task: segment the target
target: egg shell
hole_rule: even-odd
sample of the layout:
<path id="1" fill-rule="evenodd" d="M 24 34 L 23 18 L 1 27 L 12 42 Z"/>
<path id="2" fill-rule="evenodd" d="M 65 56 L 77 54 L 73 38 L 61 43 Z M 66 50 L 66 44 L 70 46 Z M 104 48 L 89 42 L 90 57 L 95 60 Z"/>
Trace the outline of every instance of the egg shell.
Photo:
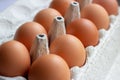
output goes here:
<path id="1" fill-rule="evenodd" d="M 81 18 L 79 19 L 77 19 L 70 23 L 67 27 L 67 33 L 70 34 L 74 35 L 75 36 L 80 39 L 84 46 L 86 47 L 91 45 L 94 46 L 98 44 L 99 38 L 99 33 L 97 29 L 97 28 L 93 22 L 87 19 Z"/>
<path id="2" fill-rule="evenodd" d="M 37 34 L 43 34 L 41 33 L 47 34 L 47 33 L 43 26 L 35 22 L 27 22 L 25 23 L 18 28 L 15 34 L 14 39 L 22 43 L 26 46 L 29 51 L 30 51 L 32 45 Z"/>
<path id="3" fill-rule="evenodd" d="M 6 42 L 1 45 L 0 48 L 0 75 L 11 77 L 20 76 L 25 76 L 27 73 L 30 66 L 30 56 L 28 51 L 26 47 L 21 43 L 17 41 L 13 40 Z"/>
<path id="4" fill-rule="evenodd" d="M 63 16 L 64 16 L 71 2 L 75 0 L 52 0 L 52 2 L 51 2 L 49 7 L 52 8 L 53 8 L 59 11 L 62 15 Z"/>
<path id="5" fill-rule="evenodd" d="M 44 55 L 38 58 L 36 59 L 38 60 L 35 60 L 30 69 L 29 75 L 28 78 L 30 80 L 70 80 L 70 72 L 69 68 L 67 64 L 64 60 L 65 59 L 63 59 L 59 56 L 52 54 L 47 54 L 49 55 Z"/>
<path id="6" fill-rule="evenodd" d="M 109 27 L 110 22 L 108 13 L 107 12 L 103 7 L 97 4 L 89 4 L 85 6 L 81 11 L 81 16 L 82 18 L 86 18 L 90 20 L 96 25 L 97 29 L 106 29 L 106 31 Z"/>
<path id="7" fill-rule="evenodd" d="M 62 35 L 58 37 L 51 43 L 50 48 L 50 53 L 59 55 L 60 56 L 64 59 L 65 59 L 65 60 L 69 66 L 70 68 L 74 66 L 81 66 L 79 67 L 83 66 L 86 60 L 86 53 L 83 45 L 79 39 L 72 35 L 68 34 L 64 35 Z"/>
<path id="8" fill-rule="evenodd" d="M 45 31 L 49 32 L 49 30 L 52 25 L 53 21 L 56 16 L 61 16 L 61 14 L 56 10 L 51 8 L 48 8 L 44 9 L 38 12 L 34 18 L 34 21 L 40 23 L 42 26 L 43 24 L 43 27 L 47 30 Z"/>
<path id="9" fill-rule="evenodd" d="M 93 3 L 96 3 L 104 7 L 110 16 L 111 15 L 117 15 L 118 13 L 118 4 L 117 0 L 93 0 Z"/>

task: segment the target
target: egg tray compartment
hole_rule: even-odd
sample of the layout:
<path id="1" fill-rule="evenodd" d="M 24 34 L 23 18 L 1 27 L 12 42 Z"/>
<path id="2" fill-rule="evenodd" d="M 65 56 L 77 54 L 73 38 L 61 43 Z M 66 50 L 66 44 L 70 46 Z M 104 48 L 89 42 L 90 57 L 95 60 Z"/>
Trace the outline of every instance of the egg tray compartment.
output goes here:
<path id="1" fill-rule="evenodd" d="M 87 58 L 86 64 L 82 67 L 81 68 L 77 66 L 74 67 L 70 69 L 71 71 L 71 79 L 74 80 L 104 80 L 113 64 L 115 59 L 120 51 L 119 49 L 120 45 L 119 39 L 120 40 L 119 36 L 120 32 L 119 33 L 120 27 L 120 14 L 116 16 L 110 16 L 110 20 L 111 20 L 109 31 L 108 29 L 107 31 L 103 29 L 99 30 L 100 35 L 99 42 L 99 43 L 96 47 L 90 46 L 86 48 L 87 54 L 88 55 Z M 4 12 L 0 13 L 0 44 L 9 40 L 13 39 L 13 37 L 17 28 L 22 24 L 28 21 L 32 21 L 34 16 L 35 16 L 37 12 L 43 9 L 48 7 L 48 6 L 51 1 L 52 0 L 33 0 L 35 1 L 29 0 L 26 2 L 23 0 L 18 0 L 17 2 L 5 10 Z M 12 78 L 0 76 L 0 80 L 27 80 L 23 77 L 19 76 L 15 77 L 10 77 Z M 38 5 L 40 4 L 38 3 L 46 3 L 44 4 Z M 120 12 L 120 7 L 119 9 L 119 14 Z"/>
<path id="2" fill-rule="evenodd" d="M 109 71 L 114 63 L 114 62 L 116 58 L 119 55 L 120 51 L 119 49 L 120 45 L 120 41 L 119 43 L 120 37 L 119 38 L 120 32 L 120 22 L 119 24 L 120 18 L 120 14 L 118 15 L 116 16 L 110 16 L 110 19 L 111 21 L 109 30 L 105 30 L 103 29 L 99 30 L 100 37 L 99 39 L 99 43 L 98 45 L 94 47 L 95 46 L 89 46 L 86 48 L 87 54 L 88 55 L 87 58 L 86 64 L 82 67 L 81 68 L 77 66 L 72 68 L 71 67 L 72 80 L 105 80 L 105 77 L 106 79 L 108 72 L 109 74 Z M 120 13 L 120 10 L 119 12 Z"/>

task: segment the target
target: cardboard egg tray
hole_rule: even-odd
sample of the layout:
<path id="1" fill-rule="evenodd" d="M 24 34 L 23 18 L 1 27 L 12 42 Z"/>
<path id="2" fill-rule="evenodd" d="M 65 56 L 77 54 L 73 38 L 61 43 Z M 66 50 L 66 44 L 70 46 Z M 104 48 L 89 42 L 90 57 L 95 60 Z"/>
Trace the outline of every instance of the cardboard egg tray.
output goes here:
<path id="1" fill-rule="evenodd" d="M 117 56 L 119 55 L 120 51 L 120 36 L 119 38 L 120 32 L 120 7 L 119 9 L 119 13 L 117 16 L 111 15 L 110 18 L 111 21 L 109 30 L 107 30 L 107 31 L 103 29 L 99 30 L 100 36 L 99 40 L 99 44 L 96 46 L 95 47 L 91 46 L 87 47 L 86 50 L 88 55 L 87 58 L 86 64 L 82 67 L 80 67 L 76 66 L 70 69 L 71 71 L 71 80 L 105 80 L 108 74 L 114 63 Z M 15 32 L 20 25 L 28 21 L 32 21 L 37 12 L 45 8 L 47 8 L 51 1 L 52 0 L 26 0 L 28 1 L 22 0 L 18 0 L 8 8 L 2 12 L 0 14 L 0 44 L 9 40 L 13 39 Z M 11 77 L 13 78 L 2 76 L 0 76 L 0 80 L 27 80 L 23 77 L 21 76 Z"/>

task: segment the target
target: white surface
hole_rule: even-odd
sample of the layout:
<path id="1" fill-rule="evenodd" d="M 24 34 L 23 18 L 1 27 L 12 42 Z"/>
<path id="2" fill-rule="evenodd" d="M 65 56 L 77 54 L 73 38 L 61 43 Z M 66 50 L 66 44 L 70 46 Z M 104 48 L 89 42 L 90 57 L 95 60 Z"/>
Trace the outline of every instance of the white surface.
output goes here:
<path id="1" fill-rule="evenodd" d="M 16 0 L 0 0 L 0 12 L 4 11 L 6 8 L 13 4 Z"/>
<path id="2" fill-rule="evenodd" d="M 120 68 L 119 70 L 120 65 L 116 63 L 120 62 L 119 61 L 119 57 L 118 60 L 116 59 L 120 52 L 120 36 L 119 38 L 120 32 L 120 15 L 116 16 L 118 17 L 112 16 L 111 19 L 110 29 L 107 31 L 103 29 L 100 30 L 100 42 L 96 47 L 90 46 L 87 48 L 86 49 L 86 50 L 88 54 L 87 58 L 87 62 L 86 62 L 85 66 L 81 67 L 82 68 L 76 67 L 78 66 L 72 68 L 71 71 L 72 76 L 70 77 L 74 80 L 106 80 L 104 79 L 112 80 L 112 79 L 116 80 L 120 78 L 119 75 Z M 28 21 L 32 21 L 36 13 L 40 10 L 47 7 L 51 0 L 18 0 L 17 2 L 5 10 L 4 12 L 0 13 L 0 43 L 2 43 L 9 40 L 13 39 L 14 34 L 17 28 L 22 24 Z M 4 79 L 4 77 L 0 77 L 0 80 L 8 80 L 9 78 Z M 13 78 L 13 80 L 18 80 L 23 79 L 16 77 L 18 78 Z"/>
<path id="3" fill-rule="evenodd" d="M 110 69 L 108 74 L 105 80 L 120 80 L 120 51 L 116 52 L 118 53 L 118 55 L 114 62 L 114 63 L 111 69 Z M 119 22 L 116 24 L 120 26 L 120 23 Z M 120 43 L 119 39 L 118 41 L 118 45 L 120 45 L 119 43 Z M 119 20 L 117 21 L 120 21 L 120 18 L 118 18 Z M 119 34 L 118 32 L 118 36 L 119 38 Z M 120 30 L 119 28 L 118 30 Z M 119 47 L 118 46 L 118 48 L 119 48 Z M 113 52 L 113 54 L 114 54 L 114 53 Z"/>
<path id="4" fill-rule="evenodd" d="M 116 58 L 116 59 L 114 64 L 109 72 L 108 76 L 107 76 L 106 80 L 120 80 L 120 55 Z M 120 54 L 120 52 L 118 53 Z"/>

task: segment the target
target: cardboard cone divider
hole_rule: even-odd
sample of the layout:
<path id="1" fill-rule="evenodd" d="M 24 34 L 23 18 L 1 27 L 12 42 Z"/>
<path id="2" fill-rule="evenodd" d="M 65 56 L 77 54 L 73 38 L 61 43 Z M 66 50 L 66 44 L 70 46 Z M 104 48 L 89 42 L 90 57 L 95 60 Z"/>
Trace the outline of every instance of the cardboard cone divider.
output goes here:
<path id="1" fill-rule="evenodd" d="M 80 18 L 80 14 L 79 3 L 75 1 L 71 2 L 71 3 L 65 15 L 65 17 L 60 16 L 55 17 L 53 21 L 53 24 L 52 24 L 50 29 L 48 33 L 48 38 L 46 34 L 41 34 L 37 35 L 35 40 L 30 51 L 31 59 L 32 63 L 37 57 L 47 54 L 49 54 L 49 46 L 54 39 L 61 35 L 65 35 L 66 33 L 65 25 L 66 25 L 73 21 L 74 20 L 78 18 Z M 64 19 L 65 18 L 65 21 Z M 66 24 L 65 23 L 66 21 Z"/>
<path id="2" fill-rule="evenodd" d="M 71 2 L 71 3 L 67 11 L 66 12 L 65 16 L 64 17 L 60 16 L 55 17 L 55 18 L 52 25 L 50 30 L 48 34 L 50 42 L 50 43 L 56 38 L 60 35 L 62 35 L 66 34 L 66 26 L 71 22 L 76 19 L 80 18 L 80 12 L 79 3 L 75 1 Z"/>
<path id="3" fill-rule="evenodd" d="M 45 34 L 38 34 L 35 39 L 31 49 L 30 51 L 31 61 L 33 62 L 40 56 L 44 55 L 49 54 L 49 42 L 51 43 L 54 39 L 61 35 L 67 34 L 66 33 L 64 21 L 64 18 L 62 16 L 58 16 L 56 17 L 55 17 L 52 25 L 50 30 L 48 34 L 48 36 Z M 48 39 L 49 36 L 49 40 Z"/>
<path id="4" fill-rule="evenodd" d="M 62 16 L 58 16 L 56 17 L 55 17 L 52 25 L 48 34 L 49 38 L 49 39 L 50 44 L 54 39 L 61 35 L 62 35 L 66 34 L 65 23 L 64 22 L 64 18 Z"/>
<path id="5" fill-rule="evenodd" d="M 47 35 L 45 34 L 40 34 L 38 35 L 37 35 L 35 40 L 30 51 L 31 61 L 33 62 L 34 61 L 40 56 L 44 55 L 49 54 L 48 41 Z"/>
<path id="6" fill-rule="evenodd" d="M 80 17 L 80 12 L 79 3 L 75 1 L 71 2 L 71 3 L 67 11 L 66 12 L 65 16 L 64 17 L 60 16 L 55 17 L 52 25 L 48 34 L 49 38 L 49 42 L 51 43 L 54 39 L 61 35 L 65 35 L 66 33 L 66 26 L 71 22 L 76 19 L 79 19 Z"/>
<path id="7" fill-rule="evenodd" d="M 80 10 L 79 3 L 75 1 L 71 2 L 71 3 L 67 11 L 66 12 L 65 17 L 64 15 L 65 20 L 65 24 L 66 26 L 76 19 L 79 19 L 80 17 Z"/>

